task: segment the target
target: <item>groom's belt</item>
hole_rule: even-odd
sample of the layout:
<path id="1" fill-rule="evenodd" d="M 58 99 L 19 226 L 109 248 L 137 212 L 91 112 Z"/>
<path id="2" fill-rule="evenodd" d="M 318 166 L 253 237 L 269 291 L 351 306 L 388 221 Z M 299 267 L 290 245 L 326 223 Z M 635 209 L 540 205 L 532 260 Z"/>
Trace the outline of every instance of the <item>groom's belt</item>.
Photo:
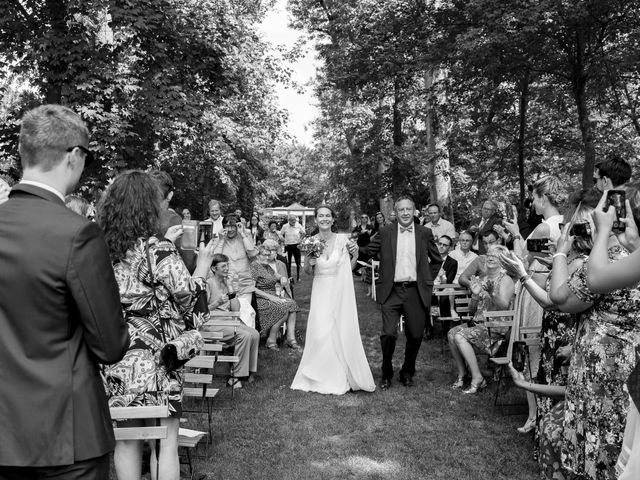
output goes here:
<path id="1" fill-rule="evenodd" d="M 397 286 L 405 288 L 409 288 L 417 286 L 417 282 L 415 281 L 405 281 L 403 282 L 394 282 L 394 286 Z"/>

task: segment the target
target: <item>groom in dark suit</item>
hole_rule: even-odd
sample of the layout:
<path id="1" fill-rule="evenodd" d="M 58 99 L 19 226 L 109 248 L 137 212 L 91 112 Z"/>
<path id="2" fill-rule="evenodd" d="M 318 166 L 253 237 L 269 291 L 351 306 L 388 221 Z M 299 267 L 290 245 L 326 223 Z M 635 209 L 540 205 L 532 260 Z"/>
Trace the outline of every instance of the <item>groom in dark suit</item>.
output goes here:
<path id="1" fill-rule="evenodd" d="M 0 205 L 0 375 L 2 381 L 2 398 L 0 402 L 0 480 L 53 478 L 66 479 L 109 479 L 109 455 L 115 443 L 106 396 L 99 372 L 98 363 L 113 363 L 121 359 L 129 345 L 129 333 L 123 318 L 118 290 L 103 233 L 99 226 L 65 207 L 64 197 L 73 190 L 90 156 L 88 130 L 78 115 L 69 109 L 58 105 L 45 105 L 26 113 L 22 121 L 19 142 L 19 151 L 23 168 L 23 179 L 10 192 L 9 200 Z"/>
<path id="2" fill-rule="evenodd" d="M 382 321 L 381 347 L 383 356 L 381 389 L 389 389 L 393 375 L 392 360 L 398 334 L 397 330 L 400 315 L 404 315 L 406 342 L 404 362 L 399 374 L 400 382 L 406 386 L 412 386 L 416 360 L 425 329 L 425 320 L 430 308 L 433 282 L 441 266 L 442 260 L 430 229 L 414 223 L 415 204 L 411 198 L 401 196 L 395 203 L 396 222 L 381 228 L 369 245 L 360 250 L 368 256 L 378 254 L 380 261 L 380 270 L 377 300 L 381 305 Z"/>

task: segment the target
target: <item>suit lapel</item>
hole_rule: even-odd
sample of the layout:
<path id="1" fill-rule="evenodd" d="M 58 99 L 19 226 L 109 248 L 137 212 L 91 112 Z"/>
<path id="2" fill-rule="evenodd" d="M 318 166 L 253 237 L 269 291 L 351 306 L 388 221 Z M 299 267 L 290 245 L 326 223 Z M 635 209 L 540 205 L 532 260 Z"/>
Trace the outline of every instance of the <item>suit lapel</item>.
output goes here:
<path id="1" fill-rule="evenodd" d="M 421 241 L 421 235 L 420 226 L 414 224 L 415 236 L 414 234 L 415 241 L 416 263 L 416 267 L 419 265 L 421 256 L 421 247 L 420 249 Z"/>
<path id="2" fill-rule="evenodd" d="M 396 227 L 391 230 L 391 236 L 392 258 L 392 262 L 394 270 L 395 270 L 396 259 L 397 251 L 397 241 L 399 228 L 399 224 L 396 222 L 395 226 Z"/>

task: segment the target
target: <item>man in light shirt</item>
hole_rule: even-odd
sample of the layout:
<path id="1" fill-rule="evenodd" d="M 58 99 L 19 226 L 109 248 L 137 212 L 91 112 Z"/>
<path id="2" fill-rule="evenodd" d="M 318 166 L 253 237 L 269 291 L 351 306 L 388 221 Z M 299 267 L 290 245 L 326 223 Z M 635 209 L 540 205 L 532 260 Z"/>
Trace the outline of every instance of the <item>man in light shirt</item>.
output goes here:
<path id="1" fill-rule="evenodd" d="M 287 271 L 290 278 L 292 275 L 292 265 L 291 261 L 293 256 L 297 269 L 297 279 L 299 282 L 299 276 L 301 260 L 301 253 L 299 249 L 299 245 L 304 237 L 305 233 L 304 229 L 297 219 L 296 215 L 289 215 L 287 224 L 282 226 L 280 233 L 284 240 L 284 248 L 287 255 Z"/>
<path id="2" fill-rule="evenodd" d="M 381 389 L 385 390 L 390 388 L 393 375 L 392 361 L 398 334 L 398 323 L 400 316 L 404 315 L 406 342 L 404 363 L 399 373 L 400 382 L 407 387 L 413 386 L 416 360 L 425 330 L 425 322 L 430 309 L 433 282 L 443 262 L 430 229 L 414 223 L 415 204 L 411 198 L 401 196 L 396 202 L 394 207 L 398 221 L 382 227 L 367 246 L 359 249 L 369 257 L 379 254 L 380 272 L 377 299 L 381 306 L 382 322 L 381 346 L 383 355 Z"/>
<path id="3" fill-rule="evenodd" d="M 217 200 L 213 199 L 208 203 L 210 217 L 203 222 L 212 223 L 212 235 L 216 236 L 220 234 L 224 228 L 223 225 L 223 221 L 221 203 Z"/>
<path id="4" fill-rule="evenodd" d="M 478 256 L 478 255 L 470 250 L 473 242 L 473 236 L 469 231 L 465 231 L 459 234 L 458 245 L 453 251 L 449 253 L 450 257 L 457 261 L 457 271 L 453 283 L 457 283 L 460 276 L 465 270 Z"/>
<path id="5" fill-rule="evenodd" d="M 441 210 L 439 204 L 430 204 L 427 209 L 428 217 L 428 221 L 423 225 L 432 230 L 432 233 L 436 240 L 444 234 L 453 239 L 456 239 L 456 233 L 454 225 L 450 222 L 442 218 L 441 217 Z"/>

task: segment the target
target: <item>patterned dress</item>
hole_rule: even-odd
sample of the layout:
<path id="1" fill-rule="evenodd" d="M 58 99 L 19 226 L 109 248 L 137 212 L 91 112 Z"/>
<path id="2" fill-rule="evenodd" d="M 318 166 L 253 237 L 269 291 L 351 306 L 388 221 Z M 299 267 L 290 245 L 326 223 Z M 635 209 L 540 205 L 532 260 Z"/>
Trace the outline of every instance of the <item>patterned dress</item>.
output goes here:
<path id="1" fill-rule="evenodd" d="M 105 385 L 110 407 L 127 406 L 156 405 L 165 401 L 168 395 L 170 415 L 178 418 L 181 413 L 183 375 L 181 370 L 168 372 L 160 362 L 160 352 L 165 343 L 162 332 L 167 342 L 174 339 L 187 330 L 196 329 L 203 323 L 208 312 L 204 279 L 192 278 L 173 244 L 169 241 L 150 237 L 147 251 L 147 242 L 141 239 L 114 268 L 115 276 L 118 283 L 121 300 L 131 339 L 129 350 L 123 359 L 116 364 L 104 367 Z M 155 279 L 155 298 L 151 279 Z M 149 275 L 149 263 L 153 274 Z"/>
<path id="2" fill-rule="evenodd" d="M 508 328 L 492 328 L 490 332 L 488 328 L 483 325 L 485 318 L 483 314 L 486 311 L 493 311 L 498 310 L 494 302 L 492 296 L 487 292 L 495 290 L 499 291 L 501 282 L 505 279 L 505 273 L 503 270 L 493 282 L 488 282 L 486 279 L 482 281 L 483 290 L 481 294 L 481 298 L 474 316 L 474 322 L 478 322 L 475 326 L 469 327 L 465 325 L 459 325 L 451 329 L 447 334 L 450 339 L 454 338 L 456 334 L 462 335 L 471 345 L 477 354 L 493 354 L 501 342 L 506 338 Z"/>
<path id="3" fill-rule="evenodd" d="M 299 311 L 299 307 L 295 301 L 289 298 L 282 298 L 276 295 L 275 285 L 280 283 L 280 279 L 281 275 L 276 274 L 273 269 L 261 263 L 255 259 L 250 266 L 252 276 L 255 282 L 255 287 L 269 295 L 268 299 L 256 293 L 256 298 L 260 322 L 260 334 L 265 334 L 288 313 Z"/>
<path id="4" fill-rule="evenodd" d="M 640 339 L 640 290 L 636 288 L 618 290 L 595 297 L 588 289 L 586 282 L 587 262 L 570 277 L 568 285 L 577 297 L 586 302 L 594 302 L 593 307 L 583 313 L 577 330 L 568 377 L 560 451 L 563 466 L 576 475 L 595 480 L 616 479 L 615 464 L 620 453 L 629 400 L 625 382 L 635 364 L 635 348 Z M 618 246 L 609 249 L 609 260 L 614 261 L 629 254 Z"/>

